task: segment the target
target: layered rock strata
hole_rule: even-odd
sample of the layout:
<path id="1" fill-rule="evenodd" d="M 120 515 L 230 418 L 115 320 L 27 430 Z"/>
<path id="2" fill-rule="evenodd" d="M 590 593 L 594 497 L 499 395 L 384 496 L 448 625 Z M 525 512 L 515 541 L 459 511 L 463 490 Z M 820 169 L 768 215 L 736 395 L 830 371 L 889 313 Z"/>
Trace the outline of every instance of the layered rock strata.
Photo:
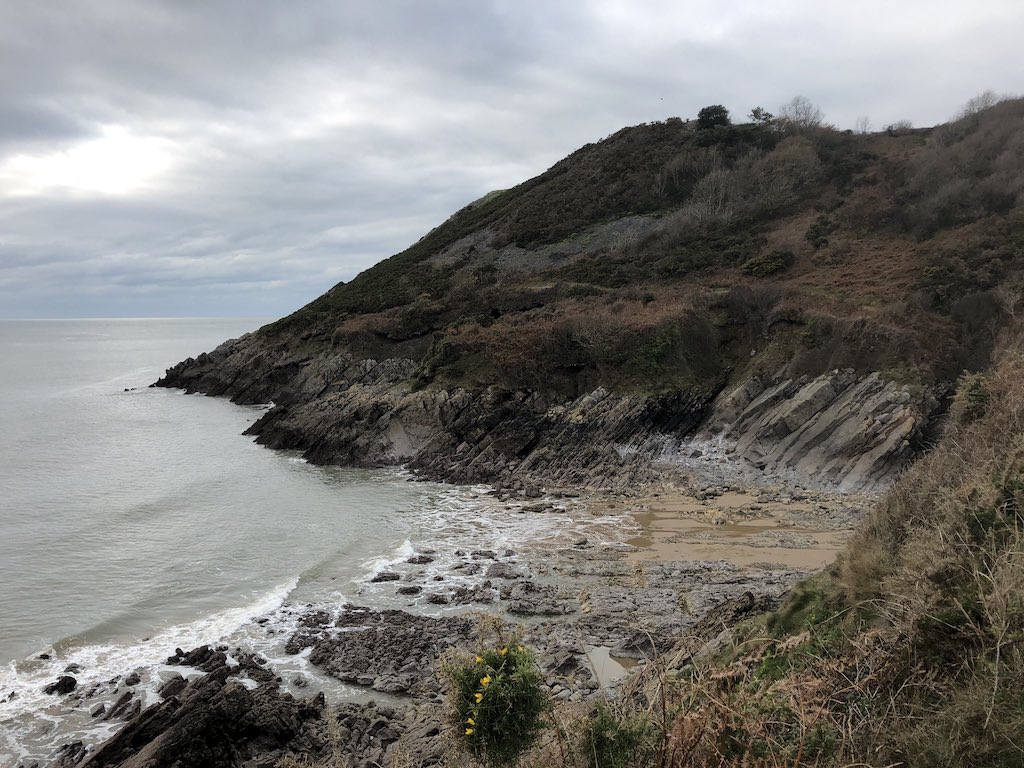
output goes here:
<path id="1" fill-rule="evenodd" d="M 536 486 L 631 490 L 656 478 L 653 463 L 668 441 L 684 445 L 699 432 L 699 441 L 717 440 L 728 448 L 728 457 L 769 476 L 821 487 L 865 492 L 883 487 L 914 454 L 938 404 L 937 398 L 881 378 L 840 369 L 817 377 L 767 379 L 757 376 L 722 392 L 679 392 L 655 395 L 615 394 L 602 389 L 568 400 L 529 391 L 414 388 L 417 365 L 412 359 L 358 360 L 343 352 L 302 352 L 300 347 L 269 345 L 250 335 L 171 368 L 158 385 L 230 397 L 239 403 L 275 403 L 248 431 L 264 446 L 301 451 L 313 463 L 371 467 L 403 464 L 427 478 L 458 483 L 486 482 L 515 489 Z"/>
<path id="2" fill-rule="evenodd" d="M 884 486 L 918 449 L 930 417 L 939 405 L 934 397 L 912 393 L 911 388 L 882 379 L 876 372 L 863 377 L 850 370 L 838 370 L 816 377 L 789 378 L 773 382 L 755 378 L 719 396 L 702 431 L 705 439 L 724 439 L 734 458 L 743 460 L 769 475 L 844 491 L 872 491 Z"/>

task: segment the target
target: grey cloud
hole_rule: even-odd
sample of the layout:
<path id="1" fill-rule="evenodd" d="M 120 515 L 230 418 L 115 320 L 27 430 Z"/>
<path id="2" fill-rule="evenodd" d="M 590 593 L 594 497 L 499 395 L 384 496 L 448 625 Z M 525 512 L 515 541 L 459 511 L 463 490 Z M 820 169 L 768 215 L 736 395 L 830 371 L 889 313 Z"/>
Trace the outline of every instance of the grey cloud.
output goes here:
<path id="1" fill-rule="evenodd" d="M 163 138 L 173 150 L 171 165 L 146 187 L 119 195 L 50 189 L 14 196 L 0 188 L 0 316 L 60 314 L 283 314 L 407 245 L 477 196 L 538 174 L 568 152 L 628 125 L 671 116 L 691 116 L 706 103 L 724 103 L 739 116 L 757 104 L 773 110 L 799 92 L 811 97 L 842 128 L 866 113 L 877 126 L 906 117 L 921 125 L 945 119 L 965 99 L 986 88 L 1011 91 L 1024 6 L 1004 0 L 935 11 L 933 4 L 794 0 L 772 3 L 655 0 L 527 3 L 504 0 L 306 1 L 300 4 L 263 0 L 131 0 L 23 2 L 0 0 L 0 166 L 15 154 L 44 155 L 68 151 L 116 124 L 134 136 Z"/>

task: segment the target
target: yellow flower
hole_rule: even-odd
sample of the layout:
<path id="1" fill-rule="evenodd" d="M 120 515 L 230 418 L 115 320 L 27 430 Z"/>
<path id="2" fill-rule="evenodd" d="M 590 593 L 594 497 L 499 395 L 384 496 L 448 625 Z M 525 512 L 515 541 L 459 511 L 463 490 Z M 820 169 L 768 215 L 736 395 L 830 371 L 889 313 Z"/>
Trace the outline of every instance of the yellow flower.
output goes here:
<path id="1" fill-rule="evenodd" d="M 484 660 L 482 656 L 477 655 L 475 658 L 475 662 L 479 664 L 484 662 Z"/>
<path id="2" fill-rule="evenodd" d="M 465 731 L 465 735 L 468 736 L 474 733 L 474 729 L 472 728 L 466 728 Z"/>
<path id="3" fill-rule="evenodd" d="M 520 645 L 518 645 L 518 649 L 520 652 L 524 651 L 524 646 Z"/>
<path id="4" fill-rule="evenodd" d="M 466 722 L 467 724 L 472 726 L 476 724 L 474 719 L 471 717 L 469 718 L 468 718 Z"/>
<path id="5" fill-rule="evenodd" d="M 485 687 L 491 683 L 492 679 L 489 675 L 484 676 L 486 677 L 481 678 L 480 682 L 481 686 Z"/>
<path id="6" fill-rule="evenodd" d="M 502 647 L 504 648 L 499 649 L 499 654 L 503 656 L 507 654 L 508 653 L 508 649 L 506 647 Z"/>
<path id="7" fill-rule="evenodd" d="M 476 703 L 480 703 L 484 697 L 483 693 L 476 692 L 474 695 Z"/>

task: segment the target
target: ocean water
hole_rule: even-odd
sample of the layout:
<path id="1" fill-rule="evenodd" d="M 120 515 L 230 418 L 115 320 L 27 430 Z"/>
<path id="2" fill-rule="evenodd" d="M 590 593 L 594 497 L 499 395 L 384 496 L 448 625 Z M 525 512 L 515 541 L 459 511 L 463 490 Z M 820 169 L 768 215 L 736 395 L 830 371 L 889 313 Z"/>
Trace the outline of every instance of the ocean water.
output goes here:
<path id="1" fill-rule="evenodd" d="M 261 407 L 241 407 L 224 400 L 147 387 L 169 366 L 261 325 L 258 319 L 105 320 L 0 321 L 0 766 L 47 759 L 58 745 L 78 738 L 95 745 L 119 726 L 89 717 L 90 708 L 123 692 L 115 678 L 136 669 L 144 680 L 135 690 L 145 705 L 156 701 L 155 689 L 175 669 L 163 663 L 175 648 L 222 642 L 262 652 L 299 696 L 322 690 L 335 700 L 364 694 L 319 675 L 302 656 L 287 656 L 282 647 L 304 606 L 335 607 L 348 601 L 437 612 L 418 598 L 398 598 L 392 584 L 373 584 L 368 580 L 383 567 L 396 566 L 425 581 L 443 573 L 449 585 L 459 579 L 448 571 L 457 548 L 508 550 L 554 545 L 585 530 L 592 537 L 611 537 L 617 521 L 581 516 L 516 514 L 480 489 L 415 482 L 400 470 L 369 471 L 308 465 L 296 455 L 257 447 L 242 431 L 262 413 Z M 72 703 L 41 691 L 72 663 L 80 691 L 95 690 L 96 696 Z M 403 564 L 411 554 L 434 551 L 435 562 L 415 569 Z"/>

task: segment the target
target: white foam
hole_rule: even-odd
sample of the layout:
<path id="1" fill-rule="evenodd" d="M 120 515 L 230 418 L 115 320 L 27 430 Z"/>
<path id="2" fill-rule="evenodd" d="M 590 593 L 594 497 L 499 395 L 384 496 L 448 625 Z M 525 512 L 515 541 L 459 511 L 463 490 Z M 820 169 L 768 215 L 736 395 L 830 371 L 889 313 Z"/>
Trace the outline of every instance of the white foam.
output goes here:
<path id="1" fill-rule="evenodd" d="M 405 539 L 402 544 L 398 546 L 391 555 L 371 559 L 364 562 L 363 567 L 369 570 L 364 579 L 365 581 L 369 581 L 387 568 L 402 563 L 406 561 L 415 554 L 415 548 L 409 539 Z"/>
<path id="2" fill-rule="evenodd" d="M 26 756 L 18 738 L 19 724 L 38 732 L 41 721 L 51 721 L 55 728 L 66 711 L 66 705 L 61 699 L 43 692 L 44 687 L 64 673 L 67 665 L 76 664 L 81 668 L 72 674 L 78 682 L 78 690 L 107 685 L 111 680 L 132 670 L 140 671 L 142 682 L 137 690 L 144 703 L 150 703 L 161 680 L 159 672 L 171 669 L 163 662 L 178 647 L 188 649 L 220 642 L 255 618 L 278 609 L 299 582 L 296 578 L 257 597 L 246 605 L 219 612 L 190 623 L 172 626 L 136 644 L 92 644 L 59 651 L 47 649 L 50 659 L 41 659 L 38 654 L 18 662 L 13 661 L 0 671 L 0 729 L 5 735 L 4 751 L 17 759 Z M 98 724 L 89 731 L 98 733 Z"/>

